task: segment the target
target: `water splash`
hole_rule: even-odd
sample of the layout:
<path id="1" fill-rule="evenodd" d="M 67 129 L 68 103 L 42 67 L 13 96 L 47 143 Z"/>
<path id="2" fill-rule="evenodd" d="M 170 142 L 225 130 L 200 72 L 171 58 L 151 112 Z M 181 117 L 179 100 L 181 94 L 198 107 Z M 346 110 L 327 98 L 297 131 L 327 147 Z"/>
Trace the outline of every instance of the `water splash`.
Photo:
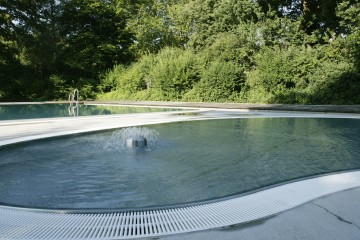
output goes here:
<path id="1" fill-rule="evenodd" d="M 120 150 L 120 151 L 128 149 L 126 146 L 126 141 L 130 139 L 145 139 L 146 143 L 147 143 L 146 150 L 152 150 L 156 148 L 159 134 L 157 131 L 153 130 L 143 127 L 129 127 L 131 128 L 126 128 L 113 132 L 113 133 L 109 141 L 106 143 L 105 148 L 110 150 L 115 149 Z"/>

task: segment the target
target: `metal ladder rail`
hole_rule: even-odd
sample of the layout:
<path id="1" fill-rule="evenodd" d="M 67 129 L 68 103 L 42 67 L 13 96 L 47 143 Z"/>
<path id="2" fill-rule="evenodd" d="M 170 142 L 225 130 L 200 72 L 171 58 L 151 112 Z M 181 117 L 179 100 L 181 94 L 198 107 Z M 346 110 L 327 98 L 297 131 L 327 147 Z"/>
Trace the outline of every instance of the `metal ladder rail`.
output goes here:
<path id="1" fill-rule="evenodd" d="M 69 104 L 70 104 L 68 108 L 68 112 L 70 116 L 78 116 L 79 114 L 79 106 L 78 108 L 79 102 L 79 93 L 78 89 L 75 89 L 72 93 L 71 91 L 68 98 Z M 75 103 L 75 107 L 74 105 Z"/>

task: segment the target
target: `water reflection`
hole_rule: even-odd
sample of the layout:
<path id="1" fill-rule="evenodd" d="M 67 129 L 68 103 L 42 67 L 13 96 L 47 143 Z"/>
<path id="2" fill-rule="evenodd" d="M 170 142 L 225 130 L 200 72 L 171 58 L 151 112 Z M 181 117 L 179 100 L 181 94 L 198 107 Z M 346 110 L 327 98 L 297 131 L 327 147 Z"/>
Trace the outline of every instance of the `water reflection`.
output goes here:
<path id="1" fill-rule="evenodd" d="M 173 108 L 162 108 L 140 107 L 119 106 L 101 105 L 86 105 L 78 103 L 71 103 L 69 104 L 29 104 L 7 105 L 0 105 L 0 120 L 32 119 L 39 118 L 69 117 L 70 116 L 84 116 L 101 115 L 120 114 L 139 113 L 152 112 L 175 111 L 180 110 Z"/>

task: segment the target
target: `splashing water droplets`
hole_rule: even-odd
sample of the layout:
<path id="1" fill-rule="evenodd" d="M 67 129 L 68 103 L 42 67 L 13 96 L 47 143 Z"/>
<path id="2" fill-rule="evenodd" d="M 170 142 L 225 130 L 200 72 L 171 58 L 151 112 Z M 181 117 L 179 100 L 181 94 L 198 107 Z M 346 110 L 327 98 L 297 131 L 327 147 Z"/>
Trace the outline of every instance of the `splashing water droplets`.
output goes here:
<path id="1" fill-rule="evenodd" d="M 159 134 L 157 131 L 142 127 L 132 127 L 114 131 L 110 139 L 105 146 L 106 149 L 116 149 L 120 151 L 130 149 L 143 148 L 147 150 L 153 150 L 156 146 L 156 144 Z"/>

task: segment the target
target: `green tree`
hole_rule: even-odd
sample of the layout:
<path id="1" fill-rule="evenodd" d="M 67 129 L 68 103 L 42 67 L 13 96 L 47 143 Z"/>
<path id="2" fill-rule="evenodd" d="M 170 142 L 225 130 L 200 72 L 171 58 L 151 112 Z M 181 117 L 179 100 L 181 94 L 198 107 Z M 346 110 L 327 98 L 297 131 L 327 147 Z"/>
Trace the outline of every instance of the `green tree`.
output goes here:
<path id="1" fill-rule="evenodd" d="M 58 32 L 57 19 L 59 12 L 59 5 L 58 1 L 52 0 L 29 1 L 21 0 L 17 1 L 13 0 L 3 0 L 2 6 L 4 11 L 11 18 L 11 30 L 16 38 L 17 45 L 21 51 L 23 62 L 33 67 L 35 71 L 42 75 L 54 71 L 54 67 L 58 53 L 56 45 L 59 40 Z"/>
<path id="2" fill-rule="evenodd" d="M 14 43 L 10 25 L 11 23 L 10 16 L 3 10 L 5 9 L 0 8 L 0 80 L 1 78 L 0 85 L 0 100 L 6 98 L 9 91 L 9 87 L 11 82 L 8 76 L 11 75 L 11 71 L 14 66 L 15 68 L 16 62 L 15 56 L 17 50 Z"/>
<path id="3" fill-rule="evenodd" d="M 57 96 L 56 91 L 62 92 L 71 86 L 85 89 L 88 93 L 95 89 L 94 85 L 98 83 L 99 75 L 110 69 L 117 63 L 129 63 L 134 59 L 129 49 L 133 41 L 132 35 L 127 29 L 127 22 L 130 15 L 122 8 L 124 1 L 116 0 L 107 1 L 99 0 L 41 0 L 37 1 L 17 0 L 1 0 L 0 9 L 1 38 L 0 49 L 7 58 L 6 66 L 9 70 L 4 77 L 10 82 L 14 89 L 18 87 L 19 98 L 28 99 L 48 98 L 53 96 Z M 11 69 L 9 60 L 11 57 L 19 63 L 17 67 L 22 70 Z M 22 76 L 17 72 L 23 72 Z"/>
<path id="4" fill-rule="evenodd" d="M 258 3 L 261 8 L 262 12 L 268 16 L 272 16 L 267 13 L 276 13 L 275 16 L 278 17 L 282 17 L 286 16 L 292 18 L 290 19 L 295 19 L 299 17 L 301 14 L 301 0 L 281 0 L 283 1 L 275 0 L 257 0 Z"/>
<path id="5" fill-rule="evenodd" d="M 189 44 L 196 49 L 200 49 L 205 46 L 212 43 L 217 38 L 217 34 L 234 30 L 240 24 L 244 24 L 256 23 L 261 17 L 261 12 L 258 4 L 251 0 L 243 0 L 239 1 L 233 0 L 226 1 L 204 0 L 191 0 L 189 4 L 192 8 L 191 17 L 194 26 L 193 27 L 194 31 L 190 38 Z"/>
<path id="6" fill-rule="evenodd" d="M 355 0 L 345 0 L 340 2 L 337 6 L 336 11 L 337 18 L 339 19 L 339 25 L 340 29 L 339 29 L 341 33 L 347 35 L 358 32 L 360 31 L 360 2 Z"/>
<path id="7" fill-rule="evenodd" d="M 128 63 L 132 61 L 133 57 L 129 49 L 132 43 L 132 34 L 127 30 L 126 25 L 128 16 L 122 14 L 123 12 L 116 6 L 115 1 L 89 0 L 62 0 L 62 13 L 59 19 L 61 27 L 61 46 L 63 62 L 68 67 L 91 77 L 98 77 L 98 75 L 107 69 L 111 69 L 115 64 Z"/>
<path id="8" fill-rule="evenodd" d="M 57 50 L 56 45 L 58 41 L 56 26 L 56 20 L 59 5 L 58 1 L 52 0 L 28 1 L 21 0 L 17 1 L 11 0 L 2 0 L 0 6 L 1 15 L 6 17 L 6 21 L 1 23 L 2 27 L 1 37 L 4 39 L 11 35 L 12 57 L 16 64 L 11 63 L 7 64 L 9 70 L 3 80 L 10 82 L 7 85 L 8 96 L 17 99 L 30 99 L 38 96 L 35 92 L 42 93 L 46 87 L 48 76 L 56 70 L 56 64 Z"/>
<path id="9" fill-rule="evenodd" d="M 129 29 L 135 34 L 135 43 L 134 48 L 136 52 L 140 54 L 149 53 L 156 53 L 161 49 L 167 47 L 177 47 L 184 48 L 187 42 L 192 29 L 192 21 L 189 10 L 188 0 L 143 0 L 135 7 L 135 13 L 130 23 Z"/>

